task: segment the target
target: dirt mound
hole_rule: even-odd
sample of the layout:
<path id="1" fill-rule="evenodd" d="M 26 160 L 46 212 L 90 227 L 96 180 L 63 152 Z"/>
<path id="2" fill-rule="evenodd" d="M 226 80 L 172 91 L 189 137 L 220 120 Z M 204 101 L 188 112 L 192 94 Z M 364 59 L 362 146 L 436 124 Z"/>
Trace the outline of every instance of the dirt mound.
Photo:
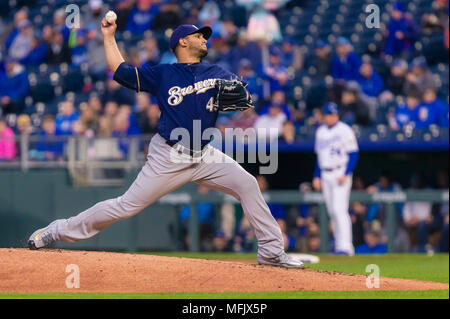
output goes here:
<path id="1" fill-rule="evenodd" d="M 31 251 L 26 249 L 0 249 L 0 292 L 231 292 L 244 291 L 248 292 L 271 291 L 313 290 L 320 291 L 368 290 L 365 276 L 330 272 L 317 271 L 309 269 L 288 269 L 235 262 L 143 255 L 86 251 L 52 250 Z M 448 284 L 389 278 L 380 278 L 380 289 L 388 290 L 450 289 Z M 71 273 L 66 272 L 67 266 L 72 264 L 78 265 L 80 272 L 80 289 L 70 289 L 66 287 L 66 279 Z"/>

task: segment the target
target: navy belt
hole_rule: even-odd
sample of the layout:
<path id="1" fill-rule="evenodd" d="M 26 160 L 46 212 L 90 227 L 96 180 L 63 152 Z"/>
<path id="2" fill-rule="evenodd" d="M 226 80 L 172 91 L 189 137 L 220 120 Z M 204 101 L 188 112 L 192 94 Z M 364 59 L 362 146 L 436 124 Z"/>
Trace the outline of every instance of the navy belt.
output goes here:
<path id="1" fill-rule="evenodd" d="M 202 146 L 200 151 L 196 151 L 185 147 L 175 142 L 174 142 L 167 140 L 166 139 L 166 144 L 172 147 L 179 145 L 180 146 L 180 150 L 177 150 L 181 153 L 185 154 L 189 156 L 194 157 L 194 155 L 200 155 L 201 157 L 201 151 L 205 148 L 207 144 Z"/>

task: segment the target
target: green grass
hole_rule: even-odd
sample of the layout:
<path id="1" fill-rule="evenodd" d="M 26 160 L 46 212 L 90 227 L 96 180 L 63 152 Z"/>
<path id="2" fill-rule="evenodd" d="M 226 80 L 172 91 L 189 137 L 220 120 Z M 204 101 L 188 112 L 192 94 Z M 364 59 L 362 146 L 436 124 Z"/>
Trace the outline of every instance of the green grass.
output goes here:
<path id="1" fill-rule="evenodd" d="M 365 270 L 367 265 L 372 264 L 377 264 L 380 268 L 380 276 L 396 278 L 413 279 L 445 283 L 449 283 L 449 254 L 436 254 L 432 256 L 428 256 L 424 254 L 390 254 L 377 256 L 373 255 L 347 257 L 343 256 L 334 256 L 319 254 L 320 259 L 320 263 L 316 264 L 307 264 L 307 267 L 318 270 L 338 271 L 347 273 L 366 274 Z M 226 253 L 188 253 L 148 253 L 154 255 L 205 259 L 246 261 L 256 263 L 256 255 L 253 253 L 240 254 Z"/>
<path id="2" fill-rule="evenodd" d="M 185 292 L 181 293 L 136 293 L 132 294 L 126 293 L 110 293 L 106 294 L 94 293 L 39 293 L 26 294 L 18 293 L 0 294 L 0 298 L 11 299 L 109 299 L 406 299 L 449 299 L 449 290 L 443 290 L 405 291 L 382 291 L 350 291 L 340 292 L 336 291 L 326 292 L 317 291 L 269 292 L 262 292 L 250 293 L 246 292 L 210 293 Z"/>
<path id="3" fill-rule="evenodd" d="M 317 291 L 289 291 L 252 293 L 244 292 L 210 293 L 196 293 L 192 292 L 174 293 L 112 294 L 84 293 L 44 293 L 38 294 L 6 293 L 0 294 L 0 298 L 39 298 L 50 299 L 54 298 L 81 299 L 87 298 L 100 299 L 110 298 L 115 299 L 226 299 L 325 299 L 396 299 L 400 298 L 417 299 L 449 299 L 449 290 L 401 291 L 370 290 L 372 291 L 346 291 L 342 292 L 336 291 L 331 292 Z M 365 269 L 368 264 L 377 264 L 380 268 L 380 276 L 387 277 L 411 279 L 449 283 L 449 254 L 437 254 L 433 256 L 428 256 L 420 254 L 390 254 L 378 256 L 357 256 L 351 257 L 320 255 L 320 264 L 306 264 L 309 268 L 319 270 L 336 271 L 348 273 L 366 274 Z M 217 253 L 149 253 L 155 255 L 178 257 L 250 262 L 256 263 L 256 257 L 254 253 L 249 254 Z"/>

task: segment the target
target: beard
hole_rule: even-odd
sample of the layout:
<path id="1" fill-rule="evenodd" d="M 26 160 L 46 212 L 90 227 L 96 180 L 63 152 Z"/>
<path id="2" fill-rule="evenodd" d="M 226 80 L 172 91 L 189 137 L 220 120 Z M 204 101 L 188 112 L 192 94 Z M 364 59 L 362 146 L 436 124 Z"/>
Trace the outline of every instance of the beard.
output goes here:
<path id="1" fill-rule="evenodd" d="M 208 55 L 208 50 L 206 49 L 200 48 L 198 52 L 198 56 L 201 60 L 202 59 Z"/>

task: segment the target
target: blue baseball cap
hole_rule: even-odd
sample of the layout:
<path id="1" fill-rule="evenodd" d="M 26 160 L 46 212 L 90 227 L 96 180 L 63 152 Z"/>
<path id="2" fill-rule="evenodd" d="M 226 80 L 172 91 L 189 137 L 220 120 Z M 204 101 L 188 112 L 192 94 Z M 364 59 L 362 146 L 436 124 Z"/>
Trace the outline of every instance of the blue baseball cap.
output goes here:
<path id="1" fill-rule="evenodd" d="M 426 57 L 420 56 L 415 58 L 414 58 L 412 62 L 411 63 L 411 67 L 421 67 L 426 68 L 427 66 L 427 62 L 425 58 Z"/>
<path id="2" fill-rule="evenodd" d="M 396 10 L 399 11 L 404 12 L 405 10 L 404 4 L 401 2 L 398 1 L 394 3 L 392 7 L 394 9 L 392 10 Z"/>
<path id="3" fill-rule="evenodd" d="M 181 25 L 174 30 L 170 38 L 170 47 L 173 52 L 175 48 L 178 45 L 179 39 L 183 38 L 189 35 L 196 33 L 202 33 L 205 39 L 208 40 L 212 33 L 212 29 L 208 26 L 205 26 L 201 28 L 196 27 L 195 25 L 189 24 L 183 24 L 185 25 Z"/>
<path id="4" fill-rule="evenodd" d="M 336 40 L 337 45 L 346 45 L 350 44 L 349 40 L 347 38 L 343 37 L 338 37 L 337 42 Z"/>
<path id="5" fill-rule="evenodd" d="M 329 102 L 325 104 L 322 111 L 323 111 L 323 114 L 338 114 L 338 107 L 336 103 L 332 102 Z"/>
<path id="6" fill-rule="evenodd" d="M 319 39 L 316 43 L 316 48 L 320 49 L 326 47 L 327 43 L 324 41 Z"/>

